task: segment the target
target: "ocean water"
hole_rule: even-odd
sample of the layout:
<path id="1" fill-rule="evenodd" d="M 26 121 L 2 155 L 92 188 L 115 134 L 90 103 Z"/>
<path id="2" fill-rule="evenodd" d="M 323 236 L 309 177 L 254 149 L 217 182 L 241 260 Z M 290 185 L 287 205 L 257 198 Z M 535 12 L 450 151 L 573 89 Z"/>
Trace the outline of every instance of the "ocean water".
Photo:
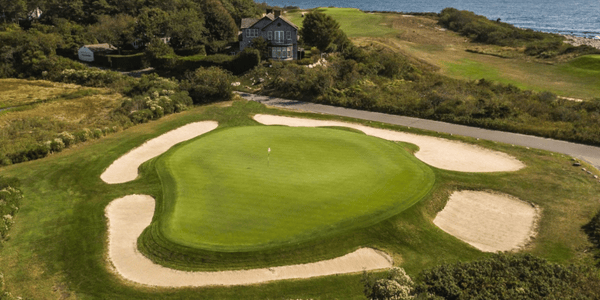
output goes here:
<path id="1" fill-rule="evenodd" d="M 303 8 L 326 7 L 332 6 L 337 7 L 351 7 L 369 11 L 425 12 L 438 12 L 447 7 L 452 7 L 462 10 L 469 10 L 493 20 L 500 18 L 503 22 L 509 23 L 522 28 L 528 28 L 539 31 L 567 34 L 585 37 L 600 36 L 600 0 L 409 0 L 373 0 L 367 1 L 345 0 L 263 0 L 270 5 L 287 6 L 297 6 Z"/>

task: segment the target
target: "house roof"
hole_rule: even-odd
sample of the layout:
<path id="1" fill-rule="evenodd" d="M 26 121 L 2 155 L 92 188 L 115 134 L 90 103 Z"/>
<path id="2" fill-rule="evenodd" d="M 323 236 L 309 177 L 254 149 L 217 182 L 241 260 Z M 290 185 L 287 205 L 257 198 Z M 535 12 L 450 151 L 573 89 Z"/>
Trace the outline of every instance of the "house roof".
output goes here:
<path id="1" fill-rule="evenodd" d="M 299 29 L 299 27 L 295 24 L 286 18 L 282 16 L 279 16 L 279 20 L 280 19 L 287 23 L 293 27 L 297 29 Z"/>
<path id="2" fill-rule="evenodd" d="M 255 24 L 259 21 L 265 18 L 270 19 L 268 20 L 273 21 L 275 18 L 273 14 L 271 13 L 269 14 L 268 14 L 259 19 L 251 18 L 246 18 L 242 19 L 240 29 L 244 29 L 252 27 Z"/>
<path id="3" fill-rule="evenodd" d="M 104 44 L 94 44 L 86 45 L 82 46 L 85 47 L 89 49 L 93 52 L 108 51 L 116 50 L 118 49 L 114 46 L 107 43 L 102 43 Z"/>
<path id="4" fill-rule="evenodd" d="M 240 29 L 243 29 L 248 28 L 255 24 L 258 20 L 259 19 L 251 18 L 244 18 L 243 20 L 242 18 Z"/>
<path id="5" fill-rule="evenodd" d="M 296 25 L 292 22 L 284 17 L 280 16 L 278 18 L 274 20 L 270 23 L 268 24 L 262 29 L 263 31 L 266 30 L 267 27 L 274 23 L 278 20 L 279 20 L 283 21 L 296 29 L 299 29 L 297 25 Z"/>

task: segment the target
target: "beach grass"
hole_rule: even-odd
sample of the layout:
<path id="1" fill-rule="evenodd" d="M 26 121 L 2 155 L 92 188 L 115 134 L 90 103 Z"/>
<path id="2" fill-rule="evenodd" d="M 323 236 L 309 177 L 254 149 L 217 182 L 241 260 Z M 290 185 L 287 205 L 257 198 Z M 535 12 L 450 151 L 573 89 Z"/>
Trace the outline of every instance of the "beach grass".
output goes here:
<path id="1" fill-rule="evenodd" d="M 302 280 L 289 280 L 249 286 L 170 289 L 146 287 L 124 281 L 114 274 L 107 261 L 107 222 L 103 209 L 113 200 L 129 194 L 147 194 L 157 198 L 157 212 L 161 209 L 163 194 L 160 181 L 155 171 L 156 158 L 141 166 L 140 179 L 127 183 L 109 186 L 98 177 L 114 160 L 150 139 L 191 122 L 206 120 L 217 120 L 221 127 L 212 134 L 231 127 L 258 125 L 250 116 L 257 113 L 351 121 L 382 128 L 428 134 L 477 144 L 510 154 L 524 162 L 528 167 L 517 172 L 478 174 L 448 171 L 432 168 L 435 178 L 431 193 L 421 201 L 398 214 L 365 228 L 356 228 L 335 235 L 271 249 L 238 253 L 210 251 L 198 253 L 205 262 L 179 260 L 161 261 L 160 249 L 139 249 L 143 252 L 154 251 L 150 258 L 165 265 L 210 270 L 265 267 L 310 262 L 336 257 L 351 252 L 360 247 L 373 247 L 387 252 L 413 277 L 422 270 L 445 262 L 470 261 L 488 255 L 475 249 L 437 228 L 431 221 L 444 206 L 450 193 L 456 190 L 491 190 L 509 194 L 538 205 L 543 209 L 537 236 L 525 251 L 561 263 L 593 263 L 593 254 L 587 250 L 591 245 L 581 228 L 599 209 L 600 184 L 579 168 L 573 167 L 570 158 L 559 154 L 381 124 L 330 116 L 306 114 L 270 109 L 254 102 L 236 101 L 228 108 L 218 104 L 194 108 L 189 111 L 172 115 L 88 142 L 43 159 L 0 168 L 0 175 L 20 178 L 25 197 L 8 240 L 3 242 L 0 251 L 0 270 L 4 275 L 7 289 L 14 295 L 30 299 L 78 298 L 91 299 L 183 299 L 191 298 L 216 299 L 336 299 L 363 299 L 360 274 L 341 275 Z M 150 226 L 141 239 L 148 238 L 156 226 Z M 408 151 L 414 151 L 416 147 L 398 143 Z M 151 246 L 146 240 L 142 245 Z M 182 251 L 180 258 L 187 258 Z"/>

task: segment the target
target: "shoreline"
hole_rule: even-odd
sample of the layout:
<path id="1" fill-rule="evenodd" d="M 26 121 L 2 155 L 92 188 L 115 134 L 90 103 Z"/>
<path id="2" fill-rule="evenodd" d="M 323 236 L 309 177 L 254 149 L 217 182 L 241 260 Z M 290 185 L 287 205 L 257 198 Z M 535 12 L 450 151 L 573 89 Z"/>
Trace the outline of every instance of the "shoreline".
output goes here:
<path id="1" fill-rule="evenodd" d="M 595 36 L 599 38 L 590 38 L 582 37 L 571 35 L 559 34 L 564 37 L 565 37 L 566 40 L 564 42 L 572 45 L 577 46 L 585 45 L 593 47 L 597 49 L 600 49 L 600 35 Z"/>

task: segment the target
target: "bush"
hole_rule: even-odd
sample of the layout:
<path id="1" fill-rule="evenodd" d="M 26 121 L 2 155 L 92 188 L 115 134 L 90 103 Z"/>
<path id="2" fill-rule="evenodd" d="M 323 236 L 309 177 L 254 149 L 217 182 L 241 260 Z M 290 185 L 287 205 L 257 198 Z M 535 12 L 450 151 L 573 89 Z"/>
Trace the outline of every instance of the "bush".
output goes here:
<path id="1" fill-rule="evenodd" d="M 402 268 L 395 267 L 389 270 L 385 278 L 376 279 L 370 274 L 364 271 L 362 280 L 364 287 L 365 296 L 370 300 L 406 300 L 415 298 L 413 290 L 414 284 L 411 278 L 405 272 Z"/>
<path id="2" fill-rule="evenodd" d="M 53 152 L 58 152 L 62 151 L 65 147 L 65 144 L 62 139 L 58 138 L 56 138 L 51 141 L 50 142 L 50 150 Z"/>
<path id="3" fill-rule="evenodd" d="M 235 74 L 241 74 L 248 71 L 255 67 L 259 64 L 261 60 L 261 56 L 259 50 L 251 48 L 246 48 L 233 59 L 228 65 L 228 69 Z"/>
<path id="4" fill-rule="evenodd" d="M 0 176 L 0 243 L 8 237 L 8 232 L 14 223 L 14 218 L 19 209 L 21 201 L 23 197 L 22 191 L 19 189 L 20 185 L 19 180 L 12 178 L 5 178 Z"/>
<path id="5" fill-rule="evenodd" d="M 65 132 L 61 132 L 58 136 L 58 138 L 62 140 L 66 148 L 70 146 L 74 143 L 76 139 L 74 135 L 73 135 L 68 132 L 64 131 Z"/>
<path id="6" fill-rule="evenodd" d="M 61 72 L 57 79 L 62 82 L 69 83 L 73 83 L 81 85 L 97 87 L 106 87 L 119 81 L 128 80 L 126 76 L 121 74 L 117 72 L 95 69 L 88 69 L 80 70 L 68 69 Z"/>
<path id="7" fill-rule="evenodd" d="M 91 130 L 87 128 L 83 128 L 82 130 L 78 131 L 75 133 L 75 137 L 77 142 L 83 142 L 88 141 L 91 137 L 92 139 L 92 134 Z"/>
<path id="8" fill-rule="evenodd" d="M 207 103 L 217 101 L 228 100 L 232 98 L 232 88 L 231 84 L 232 78 L 228 72 L 216 67 L 212 67 L 208 68 L 199 68 L 193 73 L 188 73 L 186 76 L 187 80 L 182 85 L 186 88 L 195 104 Z"/>
<path id="9" fill-rule="evenodd" d="M 144 110 L 140 110 L 132 112 L 130 116 L 131 121 L 135 124 L 143 123 L 147 122 L 153 118 L 153 114 L 151 110 L 149 109 L 142 109 Z"/>
<path id="10" fill-rule="evenodd" d="M 477 261 L 465 263 L 446 264 L 421 272 L 422 282 L 417 285 L 417 293 L 430 293 L 450 300 L 459 299 L 559 299 L 596 299 L 600 288 L 599 278 L 595 270 L 587 267 L 577 266 L 566 266 L 550 263 L 543 259 L 535 257 L 529 254 L 496 254 L 491 257 Z"/>

